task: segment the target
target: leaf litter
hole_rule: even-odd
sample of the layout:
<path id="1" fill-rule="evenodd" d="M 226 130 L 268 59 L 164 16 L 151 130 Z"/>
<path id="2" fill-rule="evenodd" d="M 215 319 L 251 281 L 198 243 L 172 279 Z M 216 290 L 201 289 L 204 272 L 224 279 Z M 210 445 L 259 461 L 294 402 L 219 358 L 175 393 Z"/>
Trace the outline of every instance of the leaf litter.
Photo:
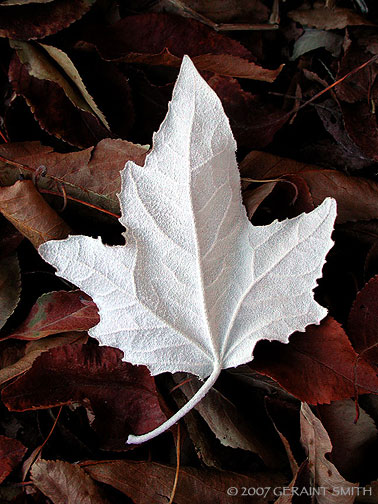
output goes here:
<path id="1" fill-rule="evenodd" d="M 303 492 L 340 485 L 345 495 L 327 495 L 331 502 L 376 500 L 378 468 L 370 455 L 377 451 L 376 304 L 377 245 L 376 68 L 378 10 L 372 1 L 269 2 L 264 0 L 212 2 L 185 0 L 74 2 L 67 0 L 18 2 L 0 1 L 0 183 L 2 194 L 0 229 L 1 278 L 8 278 L 1 289 L 0 379 L 6 404 L 1 405 L 0 430 L 5 470 L 0 492 L 3 502 L 35 501 L 72 502 L 89 499 L 96 502 L 199 502 L 297 502 L 295 487 Z M 331 249 L 314 291 L 316 302 L 330 313 L 319 325 L 308 325 L 304 332 L 286 333 L 289 343 L 262 340 L 248 349 L 250 363 L 224 370 L 207 396 L 185 416 L 179 427 L 142 445 L 125 445 L 128 434 L 143 434 L 160 425 L 188 402 L 201 386 L 197 369 L 188 374 L 150 376 L 149 369 L 122 362 L 122 353 L 108 346 L 99 347 L 88 333 L 98 320 L 94 302 L 69 282 L 60 280 L 24 236 L 37 246 L 49 239 L 63 239 L 70 233 L 102 238 L 104 248 L 125 247 L 119 216 L 120 171 L 128 160 L 143 167 L 154 133 L 163 121 L 183 54 L 189 54 L 204 79 L 220 98 L 236 141 L 242 181 L 242 194 L 253 228 L 282 224 L 306 211 L 308 219 L 327 197 L 336 198 L 338 211 Z M 159 217 L 161 188 L 151 172 L 149 205 L 155 219 Z M 257 487 L 288 487 L 288 495 L 256 495 Z M 21 62 L 12 44 L 30 54 Z M 238 497 L 226 494 L 230 486 L 240 488 Z M 185 206 L 180 200 L 175 219 L 180 220 Z M 241 487 L 252 488 L 255 495 L 241 496 Z M 48 66 L 51 80 L 35 71 Z M 308 433 L 300 439 L 300 418 Z M 210 184 L 201 193 L 203 198 L 212 193 Z M 183 182 L 185 170 L 182 162 L 178 182 Z M 17 271 L 7 267 L 17 257 Z M 30 481 L 20 485 L 30 468 Z M 241 288 L 240 274 L 232 285 Z M 298 59 L 290 59 L 296 46 Z M 146 294 L 155 302 L 152 289 Z M 53 488 L 48 474 L 55 475 Z M 155 283 L 150 266 L 149 281 Z M 273 329 L 266 339 L 274 339 Z"/>

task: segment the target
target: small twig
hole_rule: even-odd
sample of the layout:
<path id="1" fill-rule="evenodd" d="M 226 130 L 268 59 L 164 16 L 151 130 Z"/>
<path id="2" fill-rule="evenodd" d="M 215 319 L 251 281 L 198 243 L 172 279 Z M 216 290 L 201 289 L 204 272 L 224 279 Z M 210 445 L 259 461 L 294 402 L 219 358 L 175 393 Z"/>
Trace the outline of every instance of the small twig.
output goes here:
<path id="1" fill-rule="evenodd" d="M 6 144 L 7 142 L 8 144 L 8 141 L 4 134 L 2 132 L 0 128 L 0 136 Z"/>
<path id="2" fill-rule="evenodd" d="M 355 68 L 339 79 L 331 84 L 327 87 L 316 94 L 310 99 L 301 105 L 300 106 L 295 112 L 297 112 L 302 109 L 306 106 L 310 104 L 325 93 L 332 89 L 339 84 L 362 69 L 369 65 L 378 59 L 378 55 L 375 55 L 367 61 L 359 66 Z"/>
<path id="3" fill-rule="evenodd" d="M 176 492 L 179 475 L 180 465 L 180 448 L 181 440 L 180 429 L 180 425 L 178 422 L 177 426 L 177 430 L 176 451 L 176 456 L 177 460 L 176 465 L 176 469 L 175 478 L 170 498 L 168 504 L 173 504 L 173 500 Z"/>
<path id="4" fill-rule="evenodd" d="M 188 378 L 180 383 L 174 386 L 169 392 L 171 394 L 176 390 L 185 384 L 188 383 L 193 380 L 192 376 L 191 378 Z"/>
<path id="5" fill-rule="evenodd" d="M 74 201 L 81 204 L 89 207 L 99 211 L 116 218 L 119 219 L 120 215 L 107 210 L 92 204 L 66 194 L 66 198 L 69 200 Z M 53 191 L 45 189 L 39 189 L 40 194 L 41 193 L 48 194 L 61 197 L 64 197 L 64 195 L 60 193 Z"/>

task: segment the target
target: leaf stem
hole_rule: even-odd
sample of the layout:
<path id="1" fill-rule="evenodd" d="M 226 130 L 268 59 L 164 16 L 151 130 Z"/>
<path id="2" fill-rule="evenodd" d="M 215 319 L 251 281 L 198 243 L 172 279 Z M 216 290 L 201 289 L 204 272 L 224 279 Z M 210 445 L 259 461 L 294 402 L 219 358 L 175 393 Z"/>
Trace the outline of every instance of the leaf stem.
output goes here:
<path id="1" fill-rule="evenodd" d="M 172 426 L 182 418 L 195 406 L 200 402 L 215 383 L 221 372 L 221 367 L 218 363 L 214 368 L 211 374 L 207 380 L 191 399 L 177 412 L 165 422 L 155 429 L 143 435 L 129 435 L 126 444 L 140 444 L 146 441 L 148 441 L 161 434 Z"/>

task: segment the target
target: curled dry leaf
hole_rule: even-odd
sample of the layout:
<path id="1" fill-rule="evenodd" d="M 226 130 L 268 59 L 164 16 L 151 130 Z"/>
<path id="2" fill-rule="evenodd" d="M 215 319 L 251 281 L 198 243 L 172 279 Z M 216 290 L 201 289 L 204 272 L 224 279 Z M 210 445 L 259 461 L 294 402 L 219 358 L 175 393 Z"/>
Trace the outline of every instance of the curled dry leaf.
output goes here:
<path id="1" fill-rule="evenodd" d="M 53 239 L 65 238 L 70 233 L 70 228 L 46 202 L 42 196 L 37 190 L 31 180 L 22 180 L 17 182 L 12 186 L 0 188 L 0 211 L 25 237 L 29 239 L 36 248 L 46 241 Z"/>
<path id="2" fill-rule="evenodd" d="M 122 172 L 123 185 L 120 195 L 122 211 L 121 224 L 127 229 L 125 246 L 108 247 L 99 240 L 83 236 L 73 236 L 66 240 L 52 241 L 38 249 L 43 258 L 55 266 L 59 275 L 76 284 L 90 295 L 99 308 L 100 322 L 90 333 L 102 343 L 121 348 L 127 361 L 147 365 L 152 373 L 186 371 L 208 380 L 192 399 L 178 412 L 156 430 L 139 437 L 130 436 L 129 442 L 143 442 L 165 431 L 182 417 L 203 398 L 215 382 L 223 368 L 233 367 L 250 361 L 254 345 L 262 338 L 275 338 L 285 342 L 293 330 L 303 330 L 310 323 L 319 323 L 327 311 L 314 301 L 312 291 L 321 272 L 327 254 L 333 243 L 330 237 L 336 213 L 335 201 L 328 199 L 310 214 L 303 214 L 297 218 L 261 227 L 251 226 L 241 200 L 239 175 L 235 157 L 235 141 L 218 97 L 200 76 L 189 58 L 185 56 L 166 119 L 154 139 L 154 148 L 148 156 L 144 168 L 129 162 Z"/>
<path id="3" fill-rule="evenodd" d="M 74 331 L 87 331 L 99 321 L 96 304 L 84 293 L 76 290 L 71 292 L 61 291 L 57 291 L 44 294 L 39 297 L 26 319 L 9 337 L 18 339 L 29 340 L 34 340 L 46 337 L 55 334 Z"/>
<path id="4" fill-rule="evenodd" d="M 49 2 L 21 2 L 13 4 L 5 5 L 1 8 L 0 19 L 0 36 L 12 39 L 27 40 L 44 38 L 60 31 L 79 19 L 89 11 L 95 0 L 56 0 Z"/>
<path id="5" fill-rule="evenodd" d="M 301 410 L 301 441 L 307 453 L 312 478 L 313 486 L 325 489 L 317 497 L 318 504 L 352 504 L 357 494 L 353 491 L 353 487 L 358 487 L 358 485 L 347 481 L 342 477 L 334 465 L 328 460 L 327 456 L 332 450 L 332 445 L 328 435 L 320 420 L 313 414 L 310 408 L 307 404 L 303 403 Z M 344 488 L 344 493 L 335 492 L 334 489 Z M 346 489 L 350 489 L 348 493 Z"/>
<path id="6" fill-rule="evenodd" d="M 89 402 L 90 411 L 94 413 L 95 419 L 92 425 L 98 435 L 102 449 L 125 449 L 125 441 L 130 431 L 142 433 L 155 427 L 166 419 L 160 408 L 154 380 L 144 366 L 133 366 L 121 360 L 122 354 L 120 350 L 108 347 L 97 347 L 86 345 L 73 344 L 51 349 L 43 353 L 35 360 L 31 369 L 4 389 L 2 395 L 3 401 L 11 411 L 22 411 L 47 408 L 77 402 L 87 407 Z"/>
<path id="7" fill-rule="evenodd" d="M 2 435 L 0 435 L 0 483 L 2 483 L 5 479 L 22 460 L 28 449 L 19 441 Z"/>
<path id="8" fill-rule="evenodd" d="M 94 34 L 91 39 L 104 59 L 136 63 L 179 67 L 184 54 L 190 55 L 197 69 L 201 71 L 210 71 L 221 75 L 273 82 L 281 71 L 283 66 L 273 70 L 264 68 L 255 63 L 253 55 L 237 41 L 216 32 L 207 26 L 195 20 L 166 14 L 149 13 L 141 15 L 126 17 L 102 32 Z"/>
<path id="9" fill-rule="evenodd" d="M 339 224 L 350 221 L 378 219 L 378 208 L 376 202 L 378 194 L 378 182 L 361 177 L 349 176 L 335 170 L 322 169 L 316 166 L 304 163 L 263 152 L 253 151 L 242 160 L 240 167 L 241 177 L 249 177 L 257 179 L 274 178 L 289 174 L 296 174 L 306 182 L 316 206 L 327 197 L 332 197 L 336 199 L 338 207 L 338 214 L 336 220 Z"/>
<path id="10" fill-rule="evenodd" d="M 45 175 L 38 177 L 38 186 L 42 189 L 52 190 L 59 193 L 59 184 L 63 184 L 68 196 L 78 199 L 114 213 L 119 212 L 119 201 L 116 195 L 120 190 L 121 186 L 120 171 L 126 162 L 131 160 L 138 164 L 143 165 L 148 148 L 121 140 L 104 139 L 95 146 L 78 152 L 66 153 L 54 152 L 53 148 L 45 146 L 38 142 L 23 142 L 0 145 L 0 179 L 3 185 L 13 184 L 18 178 L 20 172 L 27 177 L 36 172 L 41 165 L 45 168 Z"/>
<path id="11" fill-rule="evenodd" d="M 370 21 L 351 9 L 341 8 L 337 8 L 331 9 L 324 6 L 313 8 L 299 9 L 288 12 L 288 16 L 295 21 L 305 26 L 309 26 L 324 30 L 333 30 L 342 29 L 347 26 L 374 25 Z"/>
<path id="12" fill-rule="evenodd" d="M 38 489 L 55 504 L 108 504 L 108 501 L 99 487 L 93 480 L 80 466 L 71 464 L 60 460 L 55 461 L 51 460 L 38 460 L 33 465 L 31 469 L 31 480 Z"/>
<path id="13" fill-rule="evenodd" d="M 307 327 L 305 334 L 296 333 L 291 336 L 289 343 L 285 345 L 279 342 L 261 342 L 255 349 L 253 362 L 249 365 L 255 370 L 271 377 L 280 383 L 285 389 L 298 398 L 311 404 L 326 403 L 337 400 L 353 397 L 356 391 L 360 393 L 376 393 L 378 382 L 375 370 L 355 352 L 346 334 L 339 323 L 330 317 L 326 317 L 319 326 L 312 325 Z"/>
<path id="14" fill-rule="evenodd" d="M 21 274 L 18 259 L 16 254 L 13 254 L 6 257 L 0 258 L 0 328 L 2 328 L 17 306 L 20 299 L 21 289 Z"/>
<path id="15" fill-rule="evenodd" d="M 126 460 L 111 460 L 109 461 L 90 461 L 82 462 L 81 466 L 93 479 L 112 486 L 139 504 L 166 504 L 171 494 L 176 468 L 152 462 L 145 462 Z M 226 490 L 230 487 L 269 487 L 280 486 L 285 483 L 283 477 L 277 473 L 259 473 L 249 476 L 207 468 L 180 467 L 179 479 L 174 499 L 175 504 L 229 504 L 231 499 Z M 242 504 L 246 502 L 245 498 L 240 495 L 233 495 L 232 502 L 236 504 Z M 271 495 L 264 497 L 258 497 L 252 501 L 257 504 L 268 503 Z"/>

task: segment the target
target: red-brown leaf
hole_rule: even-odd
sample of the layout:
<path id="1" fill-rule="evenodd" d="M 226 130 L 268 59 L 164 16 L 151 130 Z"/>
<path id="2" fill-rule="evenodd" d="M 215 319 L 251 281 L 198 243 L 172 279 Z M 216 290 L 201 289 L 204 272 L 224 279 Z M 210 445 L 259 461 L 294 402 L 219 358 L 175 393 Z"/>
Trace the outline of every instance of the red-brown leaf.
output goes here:
<path id="1" fill-rule="evenodd" d="M 250 365 L 253 369 L 274 379 L 289 392 L 301 400 L 311 404 L 326 403 L 336 400 L 354 397 L 355 393 L 376 393 L 378 389 L 378 379 L 374 370 L 367 362 L 358 357 L 341 325 L 329 316 L 318 326 L 312 325 L 307 327 L 305 333 L 293 333 L 288 344 L 283 344 L 275 341 L 258 343 L 254 352 L 254 359 Z"/>
<path id="2" fill-rule="evenodd" d="M 2 483 L 5 479 L 21 461 L 26 453 L 27 449 L 19 440 L 0 435 L 0 483 Z"/>
<path id="3" fill-rule="evenodd" d="M 362 357 L 378 367 L 378 276 L 374 276 L 357 295 L 350 312 L 347 326 L 348 334 L 354 347 L 358 353 L 362 354 Z"/>
<path id="4" fill-rule="evenodd" d="M 126 460 L 115 460 L 111 461 L 85 461 L 80 465 L 93 479 L 112 486 L 125 494 L 138 504 L 166 504 L 171 494 L 174 481 L 176 468 L 152 462 L 146 462 Z M 174 499 L 175 504 L 231 504 L 229 503 L 242 504 L 246 502 L 246 496 L 241 496 L 242 488 L 257 487 L 272 487 L 282 485 L 283 479 L 279 474 L 271 473 L 255 473 L 252 477 L 227 471 L 223 471 L 207 468 L 180 467 L 178 483 Z M 268 502 L 268 497 L 254 497 L 253 502 L 257 504 Z M 227 492 L 228 487 L 236 487 L 239 494 L 231 497 Z"/>
<path id="5" fill-rule="evenodd" d="M 88 400 L 95 417 L 93 426 L 101 440 L 101 447 L 108 449 L 126 449 L 125 441 L 129 433 L 140 434 L 152 430 L 164 421 L 165 417 L 160 408 L 153 378 L 144 366 L 134 366 L 121 360 L 122 352 L 115 348 L 84 345 L 66 345 L 43 353 L 34 363 L 30 370 L 3 390 L 2 398 L 9 410 L 22 411 L 37 409 L 43 409 L 75 402 L 88 406 Z"/>
<path id="6" fill-rule="evenodd" d="M 75 331 L 87 331 L 99 322 L 99 318 L 96 306 L 88 295 L 78 290 L 69 292 L 63 291 L 57 291 L 44 294 L 39 297 L 25 321 L 9 336 L 13 338 L 27 340 L 33 340 L 60 333 Z"/>

